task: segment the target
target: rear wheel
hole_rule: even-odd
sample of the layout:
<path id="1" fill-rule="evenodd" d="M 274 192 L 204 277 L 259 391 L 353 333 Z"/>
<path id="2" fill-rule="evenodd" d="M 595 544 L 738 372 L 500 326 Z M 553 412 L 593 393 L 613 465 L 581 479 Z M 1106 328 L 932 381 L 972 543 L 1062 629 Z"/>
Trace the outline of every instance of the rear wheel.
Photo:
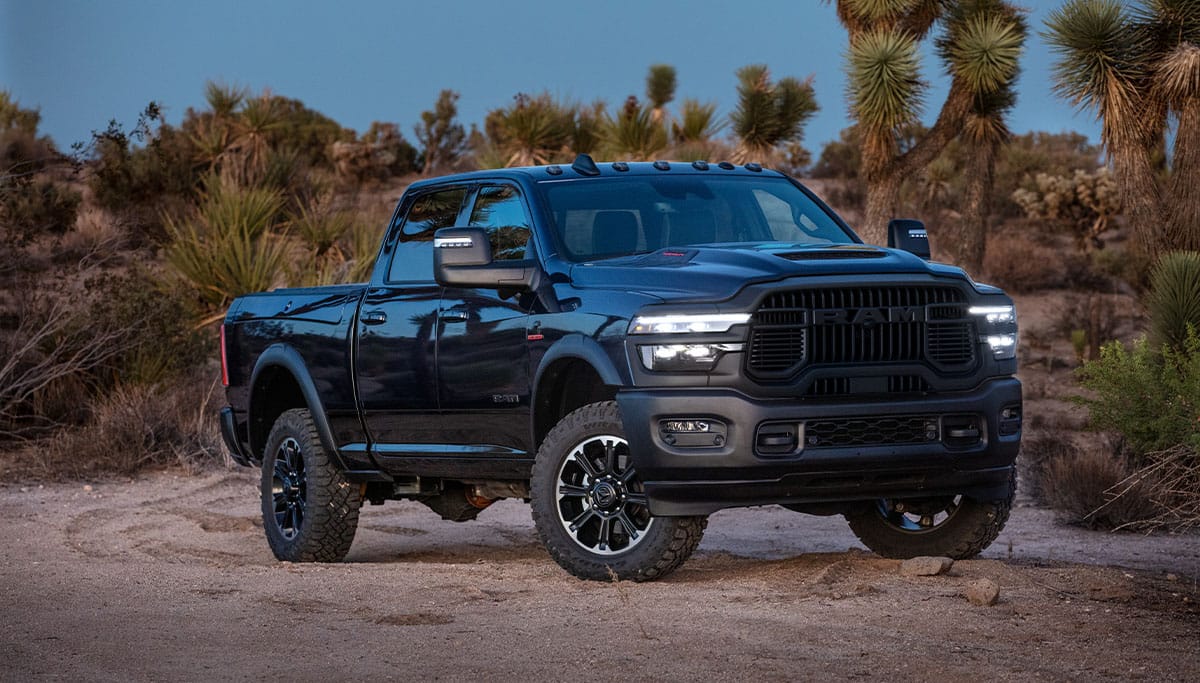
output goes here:
<path id="1" fill-rule="evenodd" d="M 900 559 L 922 556 L 944 556 L 956 559 L 966 559 L 978 555 L 996 539 L 1009 517 L 1015 492 L 1015 476 L 1010 482 L 1008 495 L 1003 499 L 992 501 L 980 501 L 962 495 L 919 499 L 880 499 L 845 515 L 852 530 L 864 545 L 881 556 Z"/>
<path id="2" fill-rule="evenodd" d="M 643 581 L 662 577 L 679 567 L 699 544 L 706 522 L 706 517 L 655 517 L 650 514 L 642 483 L 634 467 L 615 401 L 587 405 L 566 416 L 547 436 L 536 456 L 531 483 L 531 511 L 541 540 L 554 559 L 574 576 L 594 580 L 625 579 Z"/>
<path id="3" fill-rule="evenodd" d="M 263 461 L 261 487 L 264 527 L 268 542 L 277 559 L 295 562 L 334 562 L 342 560 L 349 551 L 355 534 L 362 497 L 362 488 L 351 484 L 333 461 L 321 442 L 309 411 L 305 409 L 293 409 L 285 412 L 277 419 L 269 435 Z"/>

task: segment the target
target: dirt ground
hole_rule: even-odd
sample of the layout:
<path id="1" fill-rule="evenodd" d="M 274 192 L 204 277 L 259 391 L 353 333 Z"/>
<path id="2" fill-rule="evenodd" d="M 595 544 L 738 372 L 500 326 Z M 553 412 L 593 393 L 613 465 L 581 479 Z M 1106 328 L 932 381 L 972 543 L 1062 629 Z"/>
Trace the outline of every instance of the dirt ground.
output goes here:
<path id="1" fill-rule="evenodd" d="M 505 500 L 466 525 L 444 522 L 415 502 L 364 508 L 358 536 L 346 564 L 298 565 L 275 562 L 267 549 L 258 515 L 254 472 L 234 469 L 195 476 L 165 473 L 117 484 L 0 485 L 0 667 L 0 680 L 400 679 L 404 680 L 545 679 L 841 679 L 878 677 L 909 681 L 983 675 L 998 680 L 1199 680 L 1200 669 L 1200 535 L 1148 536 L 1094 532 L 1058 525 L 1051 512 L 1023 503 L 1016 508 L 1006 531 L 980 560 L 958 562 L 946 577 L 901 577 L 897 563 L 864 552 L 840 518 L 816 518 L 769 507 L 715 514 L 694 558 L 666 580 L 647 584 L 582 582 L 563 572 L 537 544 L 526 505 Z M 975 607 L 962 596 L 969 581 L 989 577 L 1001 587 L 999 604 Z"/>

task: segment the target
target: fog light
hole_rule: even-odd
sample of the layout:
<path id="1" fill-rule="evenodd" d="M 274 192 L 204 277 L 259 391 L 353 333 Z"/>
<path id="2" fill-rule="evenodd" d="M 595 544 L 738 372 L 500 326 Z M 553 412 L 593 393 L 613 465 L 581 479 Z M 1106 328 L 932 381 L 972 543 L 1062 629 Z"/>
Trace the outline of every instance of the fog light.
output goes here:
<path id="1" fill-rule="evenodd" d="M 727 427 L 725 423 L 719 420 L 700 418 L 677 418 L 662 420 L 658 424 L 660 437 L 667 445 L 680 448 L 721 447 L 726 443 L 727 433 Z"/>

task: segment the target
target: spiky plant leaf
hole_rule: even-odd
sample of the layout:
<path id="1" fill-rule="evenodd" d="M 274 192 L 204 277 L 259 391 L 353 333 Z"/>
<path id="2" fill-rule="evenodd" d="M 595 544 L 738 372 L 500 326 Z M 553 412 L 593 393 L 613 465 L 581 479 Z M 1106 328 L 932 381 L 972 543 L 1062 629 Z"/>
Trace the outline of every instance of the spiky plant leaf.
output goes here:
<path id="1" fill-rule="evenodd" d="M 844 0 L 841 4 L 845 5 L 846 10 L 860 21 L 865 22 L 885 22 L 893 20 L 916 9 L 922 4 L 922 0 Z"/>
<path id="2" fill-rule="evenodd" d="M 1121 122 L 1135 115 L 1138 97 L 1137 86 L 1148 76 L 1145 57 L 1123 4 L 1117 0 L 1071 0 L 1048 16 L 1045 37 L 1059 57 L 1053 68 L 1056 79 L 1054 90 L 1061 96 L 1079 105 L 1095 108 L 1108 125 L 1123 127 L 1129 124 Z"/>
<path id="3" fill-rule="evenodd" d="M 1200 46 L 1189 43 L 1181 43 L 1173 48 L 1161 59 L 1156 68 L 1154 88 L 1157 95 L 1161 96 L 1171 106 L 1181 108 L 1188 99 L 1200 97 Z"/>
<path id="4" fill-rule="evenodd" d="M 716 116 L 717 105 L 713 103 L 702 103 L 694 99 L 685 99 L 680 107 L 679 118 L 672 125 L 672 134 L 676 144 L 697 143 L 706 143 L 724 127 L 724 123 L 718 120 Z"/>
<path id="5" fill-rule="evenodd" d="M 249 92 L 246 88 L 208 80 L 205 84 L 205 99 L 214 115 L 220 118 L 228 118 L 232 116 L 248 97 Z"/>
<path id="6" fill-rule="evenodd" d="M 965 81 L 973 93 L 994 93 L 1013 81 L 1017 72 L 1024 41 L 1024 32 L 1019 24 L 999 15 L 979 15 L 969 18 L 948 49 L 951 72 Z"/>
<path id="7" fill-rule="evenodd" d="M 647 100 L 653 109 L 661 111 L 663 107 L 674 99 L 676 84 L 676 72 L 675 67 L 665 64 L 655 64 L 650 66 L 645 83 Z"/>
<path id="8" fill-rule="evenodd" d="M 514 99 L 514 104 L 495 115 L 489 114 L 488 129 L 494 130 L 499 139 L 494 141 L 507 155 L 506 166 L 525 166 L 548 163 L 552 156 L 568 145 L 574 132 L 575 107 L 559 104 L 547 92 L 534 97 L 520 93 Z"/>
<path id="9" fill-rule="evenodd" d="M 798 140 L 802 136 L 803 126 L 819 109 L 816 100 L 811 76 L 803 82 L 793 77 L 785 77 L 777 83 L 775 91 L 776 96 L 775 100 L 777 120 L 774 133 L 776 138 L 775 143 Z"/>
<path id="10" fill-rule="evenodd" d="M 919 115 L 926 86 L 919 77 L 920 63 L 916 41 L 904 34 L 887 31 L 875 31 L 866 34 L 851 45 L 847 59 L 849 75 L 848 93 L 852 111 L 861 124 L 879 130 L 893 129 L 916 119 Z"/>
<path id="11" fill-rule="evenodd" d="M 659 152 L 666 148 L 668 143 L 666 128 L 662 123 L 655 120 L 651 109 L 642 106 L 635 96 L 630 96 L 616 116 L 609 116 L 605 118 L 604 133 L 605 148 L 610 154 L 636 161 L 650 160 Z"/>
<path id="12" fill-rule="evenodd" d="M 1152 275 L 1150 291 L 1146 303 L 1150 319 L 1150 341 L 1154 348 L 1158 349 L 1165 345 L 1178 350 L 1182 349 L 1188 335 L 1188 326 L 1200 332 L 1200 252 L 1172 252 L 1161 258 Z"/>
<path id="13" fill-rule="evenodd" d="M 738 105 L 730 117 L 734 134 L 745 143 L 751 146 L 767 146 L 773 141 L 775 131 L 778 127 L 776 119 L 775 99 L 768 68 L 762 64 L 744 66 L 736 72 L 738 83 Z"/>

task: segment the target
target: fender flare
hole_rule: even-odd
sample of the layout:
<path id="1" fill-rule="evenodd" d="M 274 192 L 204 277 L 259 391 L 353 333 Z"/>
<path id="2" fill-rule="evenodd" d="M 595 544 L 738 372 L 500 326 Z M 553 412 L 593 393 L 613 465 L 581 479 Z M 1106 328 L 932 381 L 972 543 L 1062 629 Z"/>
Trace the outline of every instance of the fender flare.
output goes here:
<path id="1" fill-rule="evenodd" d="M 534 394 L 532 398 L 536 401 L 536 392 L 546 370 L 556 361 L 564 359 L 575 359 L 585 361 L 596 370 L 605 385 L 620 386 L 625 384 L 619 372 L 601 346 L 593 339 L 577 332 L 565 336 L 553 344 L 540 361 L 534 379 Z"/>
<path id="2" fill-rule="evenodd" d="M 279 367 L 289 372 L 299 387 L 307 407 L 310 413 L 322 444 L 338 463 L 341 468 L 345 470 L 345 465 L 335 444 L 331 428 L 316 388 L 302 356 L 292 347 L 283 343 L 275 343 L 270 346 L 258 357 L 251 375 L 249 405 L 251 411 L 256 404 L 255 392 L 261 373 L 273 367 Z M 249 444 L 251 453 L 255 453 L 261 448 L 265 448 L 265 443 L 255 443 L 254 430 L 250 429 Z M 250 412 L 247 419 L 253 421 L 255 416 Z"/>

